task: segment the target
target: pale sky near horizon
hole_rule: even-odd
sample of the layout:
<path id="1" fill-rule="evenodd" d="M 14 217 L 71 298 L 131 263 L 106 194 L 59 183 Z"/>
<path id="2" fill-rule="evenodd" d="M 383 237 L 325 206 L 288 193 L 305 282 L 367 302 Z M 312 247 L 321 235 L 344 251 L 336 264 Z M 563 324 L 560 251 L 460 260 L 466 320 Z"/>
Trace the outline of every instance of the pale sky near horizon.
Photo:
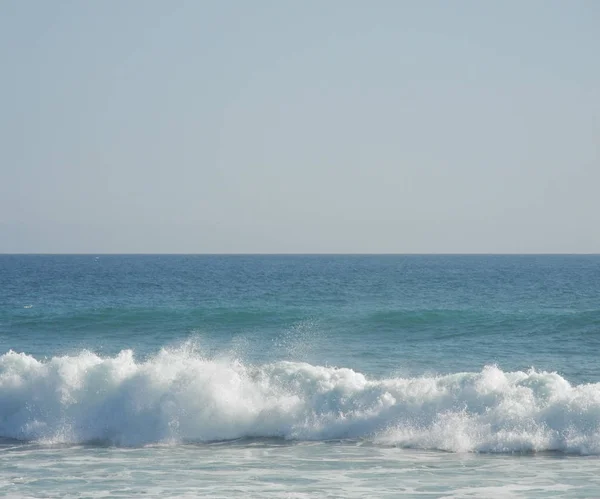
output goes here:
<path id="1" fill-rule="evenodd" d="M 64 1 L 0 0 L 0 136 L 0 252 L 65 253 L 277 253 L 281 252 L 386 253 L 600 253 L 600 2 L 594 1 L 304 1 Z"/>

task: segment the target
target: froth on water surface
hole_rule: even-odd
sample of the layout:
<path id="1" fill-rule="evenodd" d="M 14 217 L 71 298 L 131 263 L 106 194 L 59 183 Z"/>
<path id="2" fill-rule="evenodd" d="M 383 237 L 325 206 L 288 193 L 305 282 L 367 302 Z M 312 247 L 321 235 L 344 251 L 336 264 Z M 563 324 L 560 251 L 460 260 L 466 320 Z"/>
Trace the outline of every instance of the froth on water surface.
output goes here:
<path id="1" fill-rule="evenodd" d="M 0 493 L 22 497 L 40 496 L 51 497 L 78 496 L 84 491 L 88 497 L 147 495 L 153 497 L 314 497 L 452 497 L 593 497 L 599 485 L 596 458 L 572 457 L 561 454 L 562 458 L 545 455 L 507 457 L 503 454 L 450 453 L 347 443 L 305 442 L 282 442 L 257 439 L 236 441 L 229 444 L 155 445 L 136 447 L 42 446 L 24 447 L 20 451 L 0 452 Z"/>

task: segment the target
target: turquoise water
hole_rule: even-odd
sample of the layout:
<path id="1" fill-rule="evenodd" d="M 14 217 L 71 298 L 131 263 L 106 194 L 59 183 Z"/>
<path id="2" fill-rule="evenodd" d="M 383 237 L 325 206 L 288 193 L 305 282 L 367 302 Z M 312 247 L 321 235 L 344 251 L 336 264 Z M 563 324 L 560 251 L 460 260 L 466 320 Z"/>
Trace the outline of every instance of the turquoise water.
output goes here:
<path id="1" fill-rule="evenodd" d="M 0 255 L 0 494 L 31 497 L 165 495 L 338 497 L 395 496 L 437 497 L 599 497 L 600 413 L 600 256 L 214 256 Z"/>

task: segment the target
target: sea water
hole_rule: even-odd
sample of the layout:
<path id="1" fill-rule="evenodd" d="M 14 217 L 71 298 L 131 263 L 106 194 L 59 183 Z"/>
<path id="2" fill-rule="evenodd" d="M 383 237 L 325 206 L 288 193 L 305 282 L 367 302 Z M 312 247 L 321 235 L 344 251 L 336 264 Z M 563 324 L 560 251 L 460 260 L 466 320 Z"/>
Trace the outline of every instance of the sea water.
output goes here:
<path id="1" fill-rule="evenodd" d="M 600 256 L 390 256 L 26 255 L 0 255 L 0 495 L 19 497 L 168 497 L 600 497 Z"/>

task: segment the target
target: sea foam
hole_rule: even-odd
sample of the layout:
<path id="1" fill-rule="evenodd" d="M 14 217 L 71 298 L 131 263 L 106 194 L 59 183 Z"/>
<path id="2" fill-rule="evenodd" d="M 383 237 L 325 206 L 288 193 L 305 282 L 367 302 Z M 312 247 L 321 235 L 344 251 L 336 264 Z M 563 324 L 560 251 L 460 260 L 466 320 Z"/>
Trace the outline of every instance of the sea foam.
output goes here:
<path id="1" fill-rule="evenodd" d="M 177 349 L 165 349 L 152 358 L 138 362 L 130 349 L 112 357 L 102 357 L 90 352 L 41 360 L 26 354 L 9 351 L 0 357 L 0 437 L 51 443 L 101 442 L 130 446 L 158 443 L 199 442 L 245 438 L 275 437 L 293 440 L 323 440 L 354 439 L 383 445 L 462 452 L 521 452 L 554 451 L 581 454 L 600 454 L 600 384 L 572 385 L 557 373 L 529 371 L 505 372 L 494 366 L 487 366 L 480 372 L 408 378 L 371 379 L 351 369 L 317 366 L 299 362 L 278 362 L 254 366 L 233 359 L 205 358 L 194 348 L 188 346 Z"/>

